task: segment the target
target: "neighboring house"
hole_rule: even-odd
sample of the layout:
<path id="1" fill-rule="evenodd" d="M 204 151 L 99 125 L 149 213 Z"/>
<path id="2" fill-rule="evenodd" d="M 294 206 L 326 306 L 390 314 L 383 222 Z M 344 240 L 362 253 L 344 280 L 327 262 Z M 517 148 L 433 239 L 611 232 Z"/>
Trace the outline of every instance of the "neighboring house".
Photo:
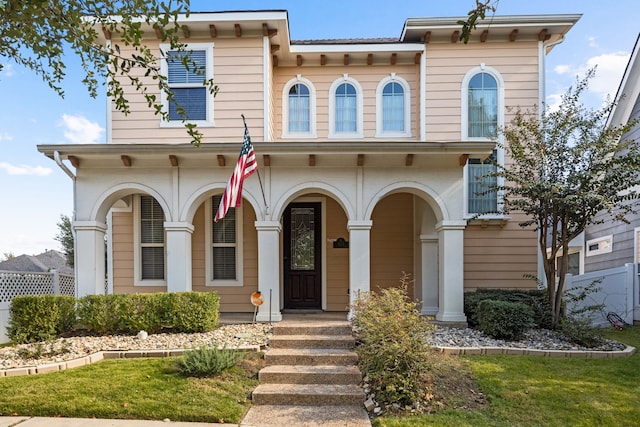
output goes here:
<path id="1" fill-rule="evenodd" d="M 74 178 L 77 287 L 79 295 L 102 293 L 105 274 L 105 234 L 108 242 L 107 272 L 109 292 L 218 291 L 223 312 L 253 312 L 249 296 L 258 289 L 265 296 L 257 320 L 280 320 L 284 309 L 346 310 L 360 292 L 397 285 L 404 271 L 415 280 L 408 292 L 422 302 L 422 312 L 443 321 L 464 321 L 463 291 L 479 288 L 523 288 L 535 285 L 522 274 L 538 272 L 536 233 L 519 227 L 520 216 L 477 215 L 498 210 L 501 195 L 479 195 L 490 155 L 506 162 L 492 140 L 498 127 L 511 120 L 506 106 L 529 108 L 544 101 L 545 55 L 563 39 L 581 15 L 498 16 L 479 24 L 469 44 L 458 43 L 459 18 L 409 18 L 398 39 L 290 40 L 287 11 L 270 11 L 194 13 L 183 19 L 193 60 L 201 64 L 221 88 L 215 99 L 179 63 L 164 60 L 162 67 L 176 95 L 205 136 L 200 148 L 192 147 L 173 105 L 168 105 L 169 121 L 162 121 L 133 89 L 127 89 L 133 112 L 126 117 L 109 105 L 107 145 L 49 145 L 37 147 Z M 260 179 L 255 174 L 245 181 L 242 206 L 216 224 L 212 218 L 239 153 L 243 135 L 241 114 L 245 114 L 258 160 Z M 117 34 L 105 33 L 104 43 L 117 43 Z M 150 41 L 154 36 L 153 28 L 146 28 Z"/>
<path id="2" fill-rule="evenodd" d="M 22 255 L 0 262 L 0 271 L 25 272 L 49 272 L 54 269 L 63 274 L 74 274 L 74 269 L 67 264 L 65 255 L 59 251 L 53 250 L 49 250 L 37 255 Z"/>
<path id="3" fill-rule="evenodd" d="M 640 264 L 640 212 L 627 217 L 629 224 L 606 217 L 604 223 L 588 226 L 584 234 L 584 272 L 587 273 L 600 270 L 623 266 L 628 263 Z M 615 100 L 619 100 L 608 118 L 608 125 L 615 126 L 624 124 L 634 119 L 640 119 L 640 35 L 639 35 L 617 92 Z M 640 145 L 640 125 L 638 125 L 622 138 L 637 141 Z"/>

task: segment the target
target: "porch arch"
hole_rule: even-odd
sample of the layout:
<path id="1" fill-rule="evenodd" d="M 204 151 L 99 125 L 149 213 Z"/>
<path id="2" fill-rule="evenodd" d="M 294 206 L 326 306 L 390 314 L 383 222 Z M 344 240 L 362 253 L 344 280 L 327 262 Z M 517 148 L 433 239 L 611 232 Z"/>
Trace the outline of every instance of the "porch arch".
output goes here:
<path id="1" fill-rule="evenodd" d="M 413 181 L 404 181 L 391 184 L 382 188 L 372 196 L 367 205 L 364 215 L 364 220 L 370 220 L 374 210 L 379 201 L 389 195 L 400 192 L 404 192 L 413 194 L 424 200 L 432 209 L 436 217 L 437 222 L 449 219 L 450 215 L 444 202 L 439 196 L 435 190 L 423 184 Z"/>
<path id="2" fill-rule="evenodd" d="M 168 204 L 163 195 L 151 187 L 138 183 L 130 182 L 116 185 L 106 190 L 98 197 L 91 212 L 89 220 L 100 221 L 105 221 L 109 209 L 119 200 L 127 196 L 138 193 L 145 193 L 155 198 L 162 208 L 165 215 L 165 221 L 173 221 L 173 214 Z"/>
<path id="3" fill-rule="evenodd" d="M 196 212 L 200 205 L 209 197 L 212 191 L 222 190 L 223 192 L 226 187 L 227 182 L 218 182 L 216 183 L 212 183 L 202 186 L 192 193 L 181 208 L 179 218 L 180 221 L 185 222 L 192 223 Z M 255 211 L 258 222 L 264 218 L 264 209 L 260 209 L 260 204 L 257 198 L 253 195 L 251 191 L 243 188 L 242 194 L 242 198 L 247 200 Z"/>
<path id="4" fill-rule="evenodd" d="M 319 193 L 332 198 L 336 200 L 347 214 L 347 220 L 355 219 L 355 210 L 346 195 L 335 186 L 321 182 L 305 182 L 297 185 L 284 192 L 278 201 L 274 204 L 270 218 L 277 220 L 282 216 L 287 205 L 298 196 L 310 193 Z"/>

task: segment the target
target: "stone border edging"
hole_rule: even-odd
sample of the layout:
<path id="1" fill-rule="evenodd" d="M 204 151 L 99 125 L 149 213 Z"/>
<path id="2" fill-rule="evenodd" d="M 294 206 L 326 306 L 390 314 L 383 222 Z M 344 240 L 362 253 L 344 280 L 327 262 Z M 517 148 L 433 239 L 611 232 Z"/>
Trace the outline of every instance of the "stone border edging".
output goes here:
<path id="1" fill-rule="evenodd" d="M 591 359 L 614 358 L 630 357 L 636 353 L 636 347 L 628 346 L 623 350 L 607 351 L 585 350 L 550 350 L 507 347 L 448 347 L 432 346 L 431 348 L 444 354 L 451 355 L 521 355 L 564 358 L 586 358 Z"/>
<path id="2" fill-rule="evenodd" d="M 0 378 L 18 376 L 31 375 L 62 371 L 95 363 L 99 361 L 113 359 L 123 359 L 153 357 L 170 357 L 183 355 L 185 351 L 190 349 L 174 349 L 172 350 L 109 350 L 101 351 L 85 356 L 65 361 L 32 366 L 11 368 L 0 370 Z M 236 347 L 238 350 L 253 351 L 260 351 L 260 346 L 256 345 Z"/>

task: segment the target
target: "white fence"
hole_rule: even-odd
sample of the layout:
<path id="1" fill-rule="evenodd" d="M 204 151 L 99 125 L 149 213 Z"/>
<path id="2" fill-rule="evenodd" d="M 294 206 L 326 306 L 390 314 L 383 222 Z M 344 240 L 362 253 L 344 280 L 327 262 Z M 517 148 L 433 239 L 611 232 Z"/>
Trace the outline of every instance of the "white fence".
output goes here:
<path id="1" fill-rule="evenodd" d="M 566 291 L 587 287 L 596 280 L 603 280 L 596 287 L 598 291 L 588 295 L 586 299 L 580 303 L 578 307 L 568 307 L 569 309 L 581 307 L 587 305 L 604 305 L 603 309 L 591 315 L 591 319 L 594 326 L 611 326 L 606 316 L 609 312 L 617 313 L 626 323 L 633 324 L 634 320 L 640 320 L 639 283 L 639 275 L 638 264 L 624 264 L 626 266 L 574 276 L 569 273 L 566 277 Z"/>
<path id="2" fill-rule="evenodd" d="M 14 272 L 0 271 L 0 343 L 8 342 L 8 338 L 6 335 L 6 329 L 9 323 L 9 309 L 12 298 L 17 296 L 30 295 L 58 294 L 75 296 L 75 281 L 73 275 L 61 274 L 55 271 L 45 273 L 27 272 Z"/>

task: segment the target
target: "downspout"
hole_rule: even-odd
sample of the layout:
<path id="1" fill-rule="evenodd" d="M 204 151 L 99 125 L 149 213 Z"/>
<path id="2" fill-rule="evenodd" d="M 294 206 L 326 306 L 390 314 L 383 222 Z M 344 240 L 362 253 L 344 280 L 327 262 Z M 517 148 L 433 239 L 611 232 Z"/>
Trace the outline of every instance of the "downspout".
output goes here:
<path id="1" fill-rule="evenodd" d="M 57 165 L 64 171 L 66 175 L 70 177 L 73 183 L 73 211 L 71 221 L 71 230 L 73 238 L 74 246 L 74 282 L 76 277 L 78 277 L 78 270 L 77 272 L 78 265 L 77 261 L 76 238 L 76 233 L 73 224 L 76 220 L 76 177 L 73 173 L 62 161 L 59 151 L 55 150 L 54 153 L 54 159 Z M 76 291 L 75 292 L 77 298 L 77 286 L 75 286 Z"/>
<path id="2" fill-rule="evenodd" d="M 539 42 L 539 101 L 538 114 L 539 120 L 541 120 L 546 98 L 546 54 L 547 48 L 551 48 L 561 43 L 566 39 L 564 33 L 559 39 L 553 42 L 546 44 L 542 41 Z M 537 256 L 537 274 L 538 282 L 543 284 L 545 287 L 547 286 L 546 275 L 544 271 L 543 256 L 546 257 L 546 247 L 544 253 L 543 252 L 538 243 L 540 240 L 539 230 L 536 245 L 538 247 Z"/>

